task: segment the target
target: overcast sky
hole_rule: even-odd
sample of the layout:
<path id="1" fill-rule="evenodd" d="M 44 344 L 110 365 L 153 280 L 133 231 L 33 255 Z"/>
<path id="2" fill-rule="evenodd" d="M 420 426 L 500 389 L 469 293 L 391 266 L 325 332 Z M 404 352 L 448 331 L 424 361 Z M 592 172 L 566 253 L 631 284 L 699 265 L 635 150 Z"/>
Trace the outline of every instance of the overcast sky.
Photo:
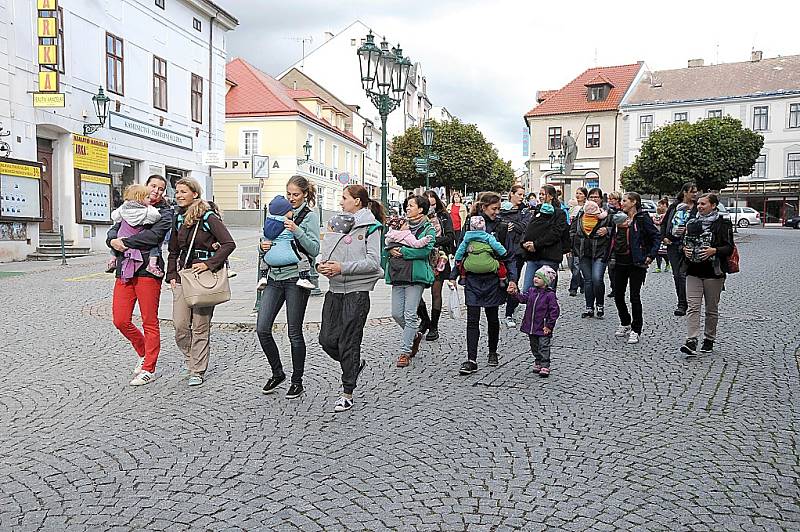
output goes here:
<path id="1" fill-rule="evenodd" d="M 428 93 L 433 105 L 442 105 L 466 122 L 476 123 L 505 159 L 512 159 L 516 167 L 522 166 L 523 115 L 534 106 L 536 90 L 560 88 L 591 66 L 619 65 L 644 60 L 652 70 L 683 68 L 689 58 L 703 58 L 706 64 L 749 60 L 751 49 L 763 50 L 765 57 L 800 54 L 797 24 L 800 8 L 795 0 L 761 0 L 757 2 L 706 0 L 674 0 L 667 2 L 574 0 L 561 2 L 495 0 L 491 1 L 408 0 L 332 2 L 328 0 L 297 0 L 290 2 L 251 0 L 216 0 L 241 22 L 239 27 L 227 37 L 229 57 L 239 56 L 274 76 L 302 57 L 300 38 L 313 38 L 311 49 L 323 43 L 325 31 L 336 33 L 358 19 L 392 42 L 399 42 L 412 61 L 420 61 L 428 81 Z"/>

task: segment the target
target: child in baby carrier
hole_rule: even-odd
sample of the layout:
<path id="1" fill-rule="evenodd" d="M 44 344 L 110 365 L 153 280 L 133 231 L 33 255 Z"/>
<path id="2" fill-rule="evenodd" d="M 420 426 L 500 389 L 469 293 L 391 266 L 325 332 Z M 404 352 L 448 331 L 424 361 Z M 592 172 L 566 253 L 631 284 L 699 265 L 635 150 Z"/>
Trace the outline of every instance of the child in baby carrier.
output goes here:
<path id="1" fill-rule="evenodd" d="M 269 214 L 265 219 L 263 231 L 263 238 L 272 242 L 272 246 L 265 253 L 263 259 L 268 266 L 278 268 L 297 264 L 299 278 L 296 284 L 304 288 L 313 289 L 315 285 L 309 280 L 310 265 L 311 261 L 305 254 L 300 252 L 292 232 L 284 228 L 284 222 L 288 219 L 292 219 L 294 214 L 290 203 L 283 195 L 277 195 L 269 204 Z"/>
<path id="2" fill-rule="evenodd" d="M 505 264 L 496 257 L 506 255 L 506 249 L 494 236 L 486 231 L 486 224 L 483 216 L 471 216 L 470 221 L 470 229 L 465 233 L 462 241 L 455 254 L 455 259 L 462 282 L 468 273 L 483 274 L 496 272 L 502 285 L 507 284 L 507 270 Z"/>

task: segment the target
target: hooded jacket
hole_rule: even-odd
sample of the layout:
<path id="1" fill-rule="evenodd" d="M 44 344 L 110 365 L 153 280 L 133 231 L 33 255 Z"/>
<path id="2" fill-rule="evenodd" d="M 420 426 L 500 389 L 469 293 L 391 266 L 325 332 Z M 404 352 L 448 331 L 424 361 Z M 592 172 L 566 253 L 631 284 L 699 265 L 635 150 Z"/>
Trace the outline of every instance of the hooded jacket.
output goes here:
<path id="1" fill-rule="evenodd" d="M 639 210 L 634 216 L 628 229 L 628 243 L 630 250 L 632 263 L 637 266 L 644 267 L 647 258 L 655 259 L 661 243 L 659 231 L 656 227 L 648 213 Z M 613 253 L 614 247 L 614 240 L 612 240 L 612 244 L 609 248 L 609 254 Z"/>
<path id="2" fill-rule="evenodd" d="M 381 266 L 381 225 L 369 209 L 365 208 L 356 212 L 354 224 L 348 233 L 327 232 L 322 241 L 319 262 L 331 261 L 340 262 L 342 270 L 341 274 L 329 278 L 329 290 L 334 293 L 350 293 L 373 290 L 377 280 L 383 276 L 384 272 Z"/>
<path id="3" fill-rule="evenodd" d="M 555 325 L 560 313 L 560 310 L 555 292 L 549 288 L 541 288 L 533 286 L 526 292 L 518 292 L 516 298 L 522 303 L 526 304 L 524 315 L 520 329 L 525 334 L 537 336 L 545 336 L 543 329 L 545 326 L 551 329 L 555 329 Z"/>

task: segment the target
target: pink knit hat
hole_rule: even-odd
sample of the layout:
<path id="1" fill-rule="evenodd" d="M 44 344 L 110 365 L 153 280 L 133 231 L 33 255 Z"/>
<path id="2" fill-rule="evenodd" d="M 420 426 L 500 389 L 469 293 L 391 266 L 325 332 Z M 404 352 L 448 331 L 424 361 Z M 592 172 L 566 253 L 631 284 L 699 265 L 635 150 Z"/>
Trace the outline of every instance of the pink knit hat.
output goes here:
<path id="1" fill-rule="evenodd" d="M 583 211 L 587 215 L 593 215 L 598 217 L 598 219 L 603 219 L 607 216 L 607 212 L 603 210 L 598 206 L 596 202 L 589 200 L 584 203 Z"/>

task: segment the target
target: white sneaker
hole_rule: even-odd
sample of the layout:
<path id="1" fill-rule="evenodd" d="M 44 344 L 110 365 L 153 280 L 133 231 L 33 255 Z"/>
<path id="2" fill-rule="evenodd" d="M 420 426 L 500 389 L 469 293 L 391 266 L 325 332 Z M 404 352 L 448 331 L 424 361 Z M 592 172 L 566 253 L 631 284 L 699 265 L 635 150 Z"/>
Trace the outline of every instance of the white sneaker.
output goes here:
<path id="1" fill-rule="evenodd" d="M 506 317 L 505 322 L 507 326 L 507 327 L 512 328 L 516 327 L 516 324 L 513 318 L 514 317 Z"/>
<path id="2" fill-rule="evenodd" d="M 257 290 L 261 290 L 265 289 L 268 283 L 268 281 L 266 277 L 261 277 L 263 278 L 260 278 L 257 284 Z"/>
<path id="3" fill-rule="evenodd" d="M 310 280 L 301 278 L 296 282 L 296 285 L 310 290 L 314 288 L 315 288 L 315 286 Z"/>
<path id="4" fill-rule="evenodd" d="M 155 374 L 145 370 L 142 370 L 139 374 L 134 377 L 130 382 L 130 386 L 140 386 L 148 384 L 155 380 Z"/>
<path id="5" fill-rule="evenodd" d="M 639 334 L 633 331 L 632 330 L 629 334 L 627 342 L 629 344 L 634 344 L 639 343 L 640 338 Z"/>
<path id="6" fill-rule="evenodd" d="M 348 410 L 352 408 L 353 404 L 352 398 L 348 398 L 341 396 L 337 401 L 334 408 L 334 412 L 343 412 Z"/>
<path id="7" fill-rule="evenodd" d="M 620 326 L 616 329 L 615 333 L 615 337 L 623 337 L 628 336 L 631 331 L 631 326 Z"/>
<path id="8" fill-rule="evenodd" d="M 134 371 L 134 376 L 138 376 L 142 371 L 143 361 L 144 363 L 144 357 L 139 357 L 137 364 Z"/>

